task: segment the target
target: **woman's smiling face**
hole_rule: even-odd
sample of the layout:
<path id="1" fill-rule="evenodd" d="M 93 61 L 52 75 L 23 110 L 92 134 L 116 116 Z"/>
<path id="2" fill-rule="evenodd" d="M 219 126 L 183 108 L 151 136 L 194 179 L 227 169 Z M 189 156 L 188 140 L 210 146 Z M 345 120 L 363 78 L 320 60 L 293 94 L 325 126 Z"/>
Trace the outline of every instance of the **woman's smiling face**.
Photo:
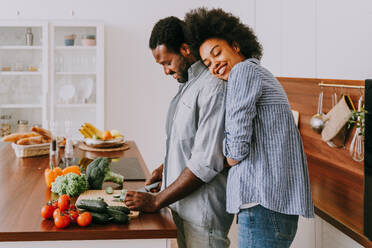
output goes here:
<path id="1" fill-rule="evenodd" d="M 222 39 L 212 38 L 207 40 L 200 46 L 199 51 L 203 62 L 208 68 L 212 75 L 216 77 L 227 81 L 232 68 L 236 64 L 240 62 L 245 60 L 245 57 L 240 53 L 240 49 L 238 45 L 231 46 L 229 43 Z"/>

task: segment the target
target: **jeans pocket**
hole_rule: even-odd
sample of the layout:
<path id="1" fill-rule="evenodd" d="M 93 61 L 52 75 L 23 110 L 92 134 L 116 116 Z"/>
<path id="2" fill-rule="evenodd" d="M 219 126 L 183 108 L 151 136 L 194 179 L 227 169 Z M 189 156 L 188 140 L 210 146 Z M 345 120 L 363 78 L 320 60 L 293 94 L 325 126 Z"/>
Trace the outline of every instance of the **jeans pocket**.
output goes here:
<path id="1" fill-rule="evenodd" d="M 277 238 L 282 240 L 293 241 L 297 231 L 298 219 L 298 215 L 288 215 L 273 211 L 270 211 L 270 215 L 271 221 L 275 231 L 275 234 Z"/>

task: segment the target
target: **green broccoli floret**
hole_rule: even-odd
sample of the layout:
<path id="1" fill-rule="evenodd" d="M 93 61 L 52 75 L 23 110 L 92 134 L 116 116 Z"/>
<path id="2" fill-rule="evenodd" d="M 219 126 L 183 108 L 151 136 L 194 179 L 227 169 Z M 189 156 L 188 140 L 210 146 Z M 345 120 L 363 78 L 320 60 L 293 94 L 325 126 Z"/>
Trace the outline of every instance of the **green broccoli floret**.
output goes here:
<path id="1" fill-rule="evenodd" d="M 97 158 L 94 160 L 87 166 L 86 173 L 87 180 L 91 189 L 102 189 L 102 186 L 103 182 L 113 182 L 122 185 L 124 180 L 124 178 L 122 175 L 112 172 L 110 168 L 110 160 L 107 158 Z"/>
<path id="2" fill-rule="evenodd" d="M 66 190 L 68 183 L 67 179 L 66 177 L 62 175 L 63 176 L 58 176 L 52 184 L 51 191 L 60 195 L 66 194 Z"/>
<path id="3" fill-rule="evenodd" d="M 80 176 L 74 173 L 69 173 L 65 175 L 57 177 L 55 181 L 52 185 L 51 191 L 60 195 L 65 194 L 67 194 L 72 197 L 75 197 L 86 191 L 88 187 L 88 183 L 87 182 L 84 174 L 80 175 Z"/>

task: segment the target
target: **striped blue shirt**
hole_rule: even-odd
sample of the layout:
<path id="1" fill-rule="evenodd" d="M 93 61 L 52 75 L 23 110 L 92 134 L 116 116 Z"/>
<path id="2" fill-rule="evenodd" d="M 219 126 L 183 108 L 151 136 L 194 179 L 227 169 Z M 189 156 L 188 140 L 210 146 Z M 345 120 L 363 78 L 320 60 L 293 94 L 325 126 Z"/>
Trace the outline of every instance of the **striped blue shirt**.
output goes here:
<path id="1" fill-rule="evenodd" d="M 308 218 L 314 216 L 314 212 L 310 186 L 309 182 L 307 162 L 300 134 L 294 120 L 286 94 L 281 85 L 269 71 L 260 65 L 257 59 L 249 59 L 235 65 L 230 73 L 227 85 L 224 150 L 224 155 L 240 162 L 229 170 L 227 186 L 227 211 L 231 213 L 238 213 L 240 206 L 249 203 L 258 203 L 264 207 L 281 213 L 301 215 Z"/>

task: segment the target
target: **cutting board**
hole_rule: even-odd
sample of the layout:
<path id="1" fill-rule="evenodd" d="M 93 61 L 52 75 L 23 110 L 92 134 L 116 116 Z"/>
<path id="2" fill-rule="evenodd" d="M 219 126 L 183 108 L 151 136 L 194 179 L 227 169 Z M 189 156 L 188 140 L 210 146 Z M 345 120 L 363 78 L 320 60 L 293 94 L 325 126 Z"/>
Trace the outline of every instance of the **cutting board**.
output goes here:
<path id="1" fill-rule="evenodd" d="M 112 200 L 116 199 L 112 196 L 121 193 L 121 190 L 114 190 L 113 194 L 108 194 L 104 191 L 106 190 L 87 190 L 78 197 L 77 201 L 81 200 L 82 199 L 96 199 L 99 197 L 103 198 L 106 203 L 110 206 L 124 206 L 126 205 L 122 202 L 118 202 Z M 139 211 L 131 211 L 129 215 L 131 218 L 135 218 L 139 216 Z"/>

